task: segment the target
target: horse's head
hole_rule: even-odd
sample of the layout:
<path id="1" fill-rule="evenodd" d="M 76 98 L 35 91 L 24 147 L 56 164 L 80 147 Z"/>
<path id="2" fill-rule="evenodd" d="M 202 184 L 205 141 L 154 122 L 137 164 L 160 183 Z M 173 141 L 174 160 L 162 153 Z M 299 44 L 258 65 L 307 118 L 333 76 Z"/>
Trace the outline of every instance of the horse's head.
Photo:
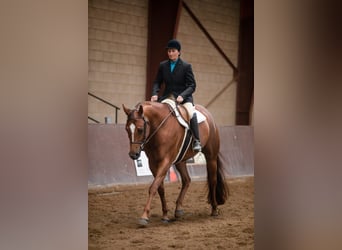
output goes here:
<path id="1" fill-rule="evenodd" d="M 126 129 L 129 139 L 130 143 L 130 147 L 129 156 L 134 160 L 138 159 L 140 156 L 141 151 L 146 143 L 146 139 L 148 135 L 148 121 L 145 119 L 143 110 L 143 106 L 139 104 L 136 109 L 130 109 L 126 108 L 123 103 L 123 109 L 127 116 Z"/>

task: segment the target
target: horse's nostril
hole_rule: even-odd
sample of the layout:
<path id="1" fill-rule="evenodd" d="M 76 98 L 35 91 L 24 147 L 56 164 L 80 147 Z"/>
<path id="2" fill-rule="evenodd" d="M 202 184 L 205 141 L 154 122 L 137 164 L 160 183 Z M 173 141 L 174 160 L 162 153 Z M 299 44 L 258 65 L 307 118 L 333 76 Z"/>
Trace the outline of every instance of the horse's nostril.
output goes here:
<path id="1" fill-rule="evenodd" d="M 134 160 L 138 159 L 140 155 L 140 153 L 136 152 L 137 153 L 132 152 L 132 154 L 130 151 L 129 155 L 131 159 L 132 158 Z"/>

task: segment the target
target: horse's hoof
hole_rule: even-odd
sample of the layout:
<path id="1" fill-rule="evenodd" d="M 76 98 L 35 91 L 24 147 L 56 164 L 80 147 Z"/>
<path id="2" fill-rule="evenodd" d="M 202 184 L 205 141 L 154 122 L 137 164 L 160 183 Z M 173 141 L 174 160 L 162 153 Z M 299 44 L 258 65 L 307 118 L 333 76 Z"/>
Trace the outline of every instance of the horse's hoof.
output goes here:
<path id="1" fill-rule="evenodd" d="M 145 218 L 141 218 L 138 220 L 138 224 L 141 226 L 145 226 L 148 225 L 149 221 L 150 220 Z"/>
<path id="2" fill-rule="evenodd" d="M 182 210 L 175 210 L 175 217 L 178 218 L 182 217 L 184 215 L 184 211 Z"/>
<path id="3" fill-rule="evenodd" d="M 215 210 L 213 210 L 211 214 L 211 216 L 215 217 L 219 215 L 219 210 L 217 209 Z"/>
<path id="4" fill-rule="evenodd" d="M 170 222 L 170 219 L 166 218 L 162 218 L 161 221 L 166 224 Z"/>

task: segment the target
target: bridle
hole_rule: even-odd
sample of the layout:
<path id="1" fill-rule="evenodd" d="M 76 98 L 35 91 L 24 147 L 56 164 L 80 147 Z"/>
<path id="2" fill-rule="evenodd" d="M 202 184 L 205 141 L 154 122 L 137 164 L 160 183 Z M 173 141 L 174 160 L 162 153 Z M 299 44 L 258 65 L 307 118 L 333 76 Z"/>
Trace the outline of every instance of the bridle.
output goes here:
<path id="1" fill-rule="evenodd" d="M 132 144 L 139 144 L 142 151 L 143 147 L 143 145 L 146 144 L 146 134 L 147 126 L 149 123 L 149 121 L 145 119 L 144 115 L 142 118 L 138 117 L 140 118 L 131 119 L 134 120 L 142 119 L 144 123 L 143 130 L 143 137 L 142 141 L 134 141 L 130 143 Z"/>
<path id="2" fill-rule="evenodd" d="M 141 119 L 144 121 L 143 132 L 143 137 L 142 141 L 135 141 L 130 143 L 133 144 L 139 144 L 140 146 L 140 150 L 144 150 L 145 145 L 150 141 L 153 136 L 154 136 L 167 120 L 171 115 L 171 114 L 175 112 L 172 110 L 171 109 L 167 116 L 163 119 L 156 129 L 154 130 L 152 134 L 150 134 L 147 138 L 146 133 L 147 129 L 147 125 L 150 125 L 149 121 L 144 118 L 146 117 L 143 116 L 138 118 L 130 119 L 132 120 L 136 120 Z M 136 111 L 137 110 L 133 110 L 132 113 Z"/>

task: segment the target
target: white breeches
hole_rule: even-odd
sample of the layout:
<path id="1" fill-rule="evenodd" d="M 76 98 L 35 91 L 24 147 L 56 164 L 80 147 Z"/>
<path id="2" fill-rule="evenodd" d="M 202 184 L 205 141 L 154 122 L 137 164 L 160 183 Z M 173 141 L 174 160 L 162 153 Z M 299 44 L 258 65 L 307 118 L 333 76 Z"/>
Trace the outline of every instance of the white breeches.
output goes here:
<path id="1" fill-rule="evenodd" d="M 190 102 L 187 102 L 183 104 L 183 105 L 187 111 L 189 115 L 190 119 L 192 118 L 195 111 L 195 109 L 194 105 Z"/>

